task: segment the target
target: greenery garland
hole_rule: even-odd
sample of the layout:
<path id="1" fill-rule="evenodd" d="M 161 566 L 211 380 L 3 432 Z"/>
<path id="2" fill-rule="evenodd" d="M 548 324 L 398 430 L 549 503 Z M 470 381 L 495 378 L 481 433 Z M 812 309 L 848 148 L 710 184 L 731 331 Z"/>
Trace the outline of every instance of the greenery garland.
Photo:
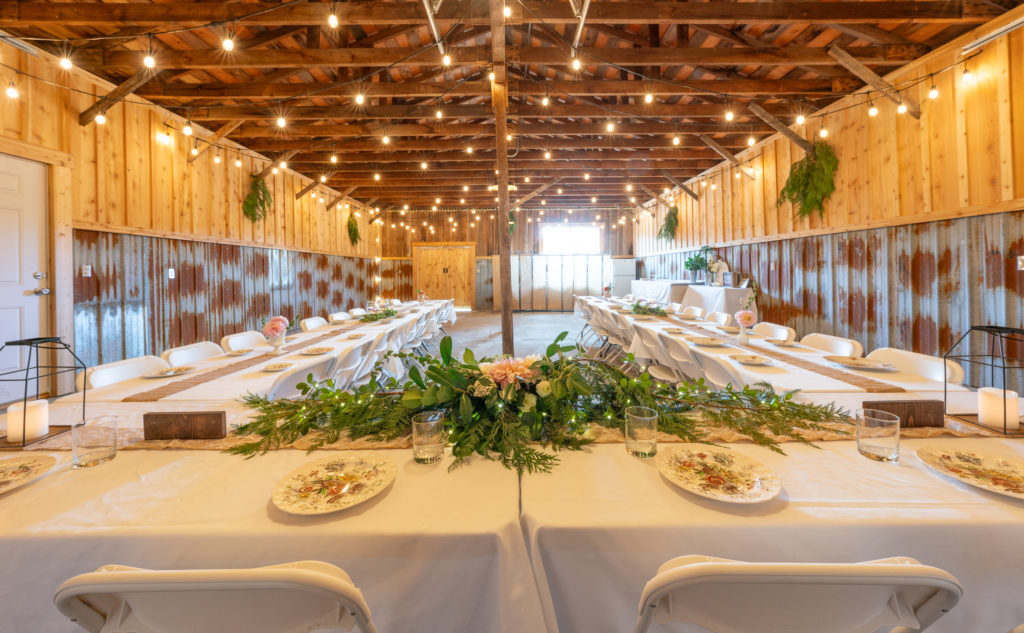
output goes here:
<path id="1" fill-rule="evenodd" d="M 792 166 L 790 174 L 784 186 L 780 192 L 777 204 L 788 202 L 793 203 L 795 214 L 801 218 L 810 217 L 816 210 L 821 218 L 824 214 L 823 204 L 835 190 L 834 176 L 838 166 L 838 158 L 829 144 L 824 141 L 814 142 L 813 151 Z"/>
<path id="2" fill-rule="evenodd" d="M 353 246 L 357 245 L 361 238 L 358 223 L 353 212 L 350 210 L 348 214 L 347 223 L 347 231 L 350 242 Z"/>
<path id="3" fill-rule="evenodd" d="M 468 348 L 461 362 L 452 357 L 452 339 L 446 336 L 439 345 L 439 357 L 395 354 L 411 363 L 410 379 L 403 387 L 392 379 L 384 392 L 372 387 L 380 376 L 381 360 L 374 369 L 368 384 L 349 390 L 337 388 L 332 380 L 316 383 L 311 375 L 300 387 L 302 398 L 271 400 L 251 393 L 242 401 L 255 411 L 251 421 L 237 428 L 237 435 L 253 439 L 228 449 L 232 453 L 249 456 L 286 446 L 308 434 L 313 450 L 337 442 L 345 431 L 350 438 L 394 439 L 409 433 L 411 416 L 419 411 L 444 410 L 448 415 L 449 440 L 455 460 L 453 467 L 476 455 L 501 461 L 506 467 L 522 472 L 548 472 L 558 463 L 558 457 L 542 448 L 577 450 L 591 441 L 587 436 L 591 423 L 622 429 L 625 407 L 639 405 L 658 410 L 658 429 L 687 441 L 704 441 L 703 427 L 719 427 L 740 433 L 759 445 L 783 453 L 775 438 L 783 436 L 807 443 L 799 430 L 820 429 L 823 422 L 844 422 L 847 414 L 834 405 L 797 404 L 792 401 L 792 393 L 778 394 L 767 384 L 715 391 L 700 381 L 672 386 L 654 383 L 646 372 L 634 378 L 613 365 L 571 353 L 583 350 L 561 344 L 568 332 L 562 332 L 542 355 L 521 358 L 477 359 Z"/>
<path id="4" fill-rule="evenodd" d="M 657 305 L 644 303 L 637 301 L 632 304 L 630 309 L 631 313 L 638 315 L 644 315 L 667 316 L 666 310 Z"/>
<path id="5" fill-rule="evenodd" d="M 374 322 L 393 317 L 397 315 L 397 311 L 391 308 L 387 308 L 382 311 L 368 313 L 359 319 L 362 322 Z"/>
<path id="6" fill-rule="evenodd" d="M 258 174 L 250 174 L 250 191 L 243 203 L 243 213 L 248 219 L 254 223 L 258 222 L 264 219 L 269 212 L 273 204 L 273 198 L 265 179 Z"/>
<path id="7" fill-rule="evenodd" d="M 677 206 L 672 206 L 665 215 L 664 221 L 657 234 L 657 237 L 661 239 L 671 240 L 675 238 L 676 231 L 679 219 L 678 213 L 679 213 Z"/>

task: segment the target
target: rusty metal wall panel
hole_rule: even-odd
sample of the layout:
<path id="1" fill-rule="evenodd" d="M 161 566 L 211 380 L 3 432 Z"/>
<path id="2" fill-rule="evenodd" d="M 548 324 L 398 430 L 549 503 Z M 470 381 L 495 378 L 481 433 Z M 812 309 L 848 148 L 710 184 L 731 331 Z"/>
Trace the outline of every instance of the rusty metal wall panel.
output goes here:
<path id="1" fill-rule="evenodd" d="M 735 272 L 751 275 L 761 288 L 758 304 L 762 319 L 792 325 L 800 335 L 819 332 L 857 339 L 869 350 L 886 346 L 940 356 L 970 325 L 987 324 L 1024 327 L 1024 272 L 1016 271 L 1015 256 L 1024 255 L 1024 210 L 952 220 L 740 245 L 716 249 Z M 657 277 L 681 278 L 685 259 L 696 252 L 691 250 L 643 257 L 644 271 Z M 1016 348 L 1010 351 L 1019 358 L 1024 351 Z M 977 384 L 978 374 L 970 375 L 971 382 Z"/>
<path id="2" fill-rule="evenodd" d="M 381 292 L 382 296 L 407 300 L 416 298 L 417 289 L 413 288 L 413 274 L 412 263 L 410 259 L 385 259 L 380 262 Z"/>
<path id="3" fill-rule="evenodd" d="M 76 272 L 84 265 L 92 265 L 92 277 L 76 275 L 74 312 L 76 352 L 90 365 L 146 354 L 158 354 L 165 349 L 202 340 L 219 341 L 225 334 L 258 327 L 259 315 L 312 316 L 363 305 L 375 288 L 374 277 L 379 273 L 372 259 L 324 255 L 283 250 L 78 230 L 74 231 L 74 263 Z M 167 273 L 174 268 L 174 279 Z"/>
<path id="4" fill-rule="evenodd" d="M 475 266 L 475 309 L 480 310 L 490 311 L 494 309 L 493 267 L 491 258 L 477 258 Z"/>

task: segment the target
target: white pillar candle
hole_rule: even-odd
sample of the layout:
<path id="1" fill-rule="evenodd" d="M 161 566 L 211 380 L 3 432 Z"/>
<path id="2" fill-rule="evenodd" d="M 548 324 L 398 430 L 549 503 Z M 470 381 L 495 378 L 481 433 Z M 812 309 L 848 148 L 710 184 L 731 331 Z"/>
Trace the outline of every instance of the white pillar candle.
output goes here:
<path id="1" fill-rule="evenodd" d="M 1006 430 L 1017 430 L 1020 426 L 1018 393 L 1011 391 L 1005 391 L 1001 389 L 985 387 L 978 390 L 978 401 L 979 421 L 982 425 L 1000 430 L 1004 428 L 1004 405 L 1005 407 Z"/>
<path id="2" fill-rule="evenodd" d="M 7 442 L 12 443 L 20 443 L 24 441 L 32 441 L 43 437 L 49 432 L 48 401 L 44 400 L 34 400 L 27 403 L 27 410 L 20 401 L 10 405 L 7 411 Z"/>

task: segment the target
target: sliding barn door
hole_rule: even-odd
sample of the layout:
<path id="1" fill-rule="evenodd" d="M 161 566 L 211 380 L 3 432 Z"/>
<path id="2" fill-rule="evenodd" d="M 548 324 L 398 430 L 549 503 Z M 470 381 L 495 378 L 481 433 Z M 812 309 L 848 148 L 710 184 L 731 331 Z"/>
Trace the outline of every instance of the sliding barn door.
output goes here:
<path id="1" fill-rule="evenodd" d="M 472 309 L 475 303 L 475 281 L 476 271 L 475 242 L 464 243 L 413 243 L 413 267 L 414 291 L 423 290 L 428 297 L 439 299 L 454 299 L 455 307 Z"/>

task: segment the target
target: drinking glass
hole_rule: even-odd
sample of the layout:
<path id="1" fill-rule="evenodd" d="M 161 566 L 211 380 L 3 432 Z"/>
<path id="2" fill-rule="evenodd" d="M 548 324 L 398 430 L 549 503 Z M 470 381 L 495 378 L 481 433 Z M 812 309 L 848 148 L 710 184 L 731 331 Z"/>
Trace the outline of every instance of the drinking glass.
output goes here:
<path id="1" fill-rule="evenodd" d="M 655 456 L 657 448 L 657 412 L 651 408 L 635 406 L 626 408 L 625 435 L 627 453 L 636 457 L 647 458 Z"/>
<path id="2" fill-rule="evenodd" d="M 869 409 L 859 409 L 855 413 L 857 449 L 863 455 L 874 460 L 890 463 L 897 463 L 899 459 L 899 449 L 900 417 L 884 411 Z"/>
<path id="3" fill-rule="evenodd" d="M 91 467 L 113 459 L 117 451 L 117 417 L 109 415 L 91 418 L 87 420 L 73 423 L 71 430 L 72 452 L 72 468 L 78 468 Z"/>
<path id="4" fill-rule="evenodd" d="M 423 464 L 428 464 L 436 462 L 442 458 L 444 449 L 444 427 L 445 417 L 443 413 L 438 411 L 429 411 L 416 414 L 412 420 L 412 436 L 414 461 Z"/>

